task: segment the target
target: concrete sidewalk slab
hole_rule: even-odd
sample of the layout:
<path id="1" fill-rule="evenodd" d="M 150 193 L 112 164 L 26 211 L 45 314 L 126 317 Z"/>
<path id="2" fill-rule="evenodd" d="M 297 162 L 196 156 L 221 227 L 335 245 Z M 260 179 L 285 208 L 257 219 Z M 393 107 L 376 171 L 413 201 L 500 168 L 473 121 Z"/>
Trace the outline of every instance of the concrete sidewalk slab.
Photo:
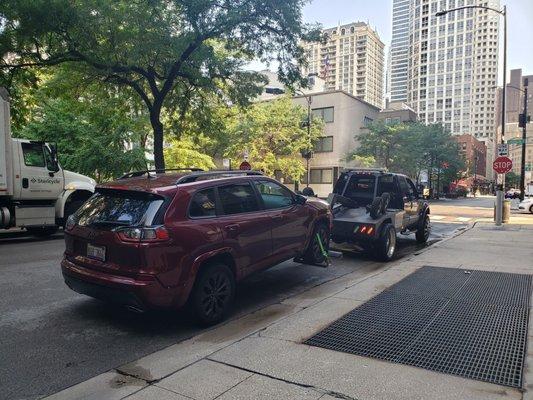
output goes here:
<path id="1" fill-rule="evenodd" d="M 202 360 L 194 364 L 173 374 L 157 383 L 156 386 L 160 387 L 196 400 L 212 400 L 236 386 L 241 382 L 252 376 L 252 373 L 234 368 L 218 363 L 206 360 Z"/>
<path id="2" fill-rule="evenodd" d="M 239 342 L 210 356 L 209 359 L 214 360 L 301 385 L 308 386 L 321 391 L 341 394 L 351 399 L 379 400 L 386 399 L 403 399 L 407 400 L 424 399 L 462 400 L 467 399 L 478 400 L 502 399 L 521 399 L 520 391 L 483 382 L 438 373 L 427 370 L 329 350 L 277 339 L 253 336 Z"/>
<path id="3" fill-rule="evenodd" d="M 266 377 L 259 375 L 253 375 L 219 397 L 218 400 L 247 400 L 251 399 L 258 400 L 286 399 L 299 400 L 313 400 L 324 399 L 324 394 L 318 391 Z"/>

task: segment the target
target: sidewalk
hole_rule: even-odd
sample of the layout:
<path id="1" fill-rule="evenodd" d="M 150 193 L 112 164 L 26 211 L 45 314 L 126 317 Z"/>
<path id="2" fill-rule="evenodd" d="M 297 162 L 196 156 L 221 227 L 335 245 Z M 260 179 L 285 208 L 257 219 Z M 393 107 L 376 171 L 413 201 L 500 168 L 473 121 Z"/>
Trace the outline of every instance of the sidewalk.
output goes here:
<path id="1" fill-rule="evenodd" d="M 533 226 L 530 220 L 519 218 L 516 223 L 500 227 L 482 222 L 454 237 L 440 242 L 412 256 L 384 266 L 369 276 L 357 271 L 314 288 L 291 298 L 167 348 L 67 389 L 47 399 L 104 399 L 109 400 L 126 398 L 132 400 L 227 399 L 446 399 L 533 399 L 533 369 L 526 367 L 524 391 L 394 363 L 304 345 L 302 342 L 337 319 L 423 266 L 430 266 L 531 274 L 533 270 Z M 532 343 L 530 338 L 527 366 L 533 365 Z M 529 338 L 533 337 L 533 328 L 529 325 Z"/>

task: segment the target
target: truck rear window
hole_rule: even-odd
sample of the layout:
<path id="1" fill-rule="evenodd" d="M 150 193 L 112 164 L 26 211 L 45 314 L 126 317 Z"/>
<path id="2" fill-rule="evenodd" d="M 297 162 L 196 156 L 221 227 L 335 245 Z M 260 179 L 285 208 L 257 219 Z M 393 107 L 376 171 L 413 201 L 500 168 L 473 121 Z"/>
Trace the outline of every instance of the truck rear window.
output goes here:
<path id="1" fill-rule="evenodd" d="M 158 223 L 157 219 L 159 210 L 164 202 L 164 198 L 148 193 L 142 193 L 119 190 L 102 190 L 97 192 L 86 202 L 85 202 L 75 214 L 76 224 L 83 226 L 95 225 L 122 226 L 147 226 Z"/>

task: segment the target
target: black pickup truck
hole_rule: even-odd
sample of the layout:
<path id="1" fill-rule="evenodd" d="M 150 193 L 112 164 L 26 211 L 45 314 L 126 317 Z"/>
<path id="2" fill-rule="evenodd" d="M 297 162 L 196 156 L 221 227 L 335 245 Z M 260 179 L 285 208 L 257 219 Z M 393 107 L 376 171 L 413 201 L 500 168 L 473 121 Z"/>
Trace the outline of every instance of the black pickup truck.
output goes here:
<path id="1" fill-rule="evenodd" d="M 394 257 L 396 246 L 396 233 L 406 234 L 414 231 L 416 239 L 419 243 L 425 243 L 428 239 L 430 232 L 429 205 L 418 192 L 413 182 L 404 175 L 378 170 L 349 170 L 342 173 L 336 183 L 332 194 L 328 197 L 333 213 L 333 228 L 331 238 L 334 243 L 346 243 L 364 251 L 372 252 L 377 258 L 383 261 L 389 261 Z"/>

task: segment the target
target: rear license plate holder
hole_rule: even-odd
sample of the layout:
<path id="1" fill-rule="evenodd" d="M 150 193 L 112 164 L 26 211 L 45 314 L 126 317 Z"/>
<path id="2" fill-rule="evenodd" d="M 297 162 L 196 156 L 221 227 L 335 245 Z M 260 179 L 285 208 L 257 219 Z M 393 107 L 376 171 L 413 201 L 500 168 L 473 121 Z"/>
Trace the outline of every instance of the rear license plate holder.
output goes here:
<path id="1" fill-rule="evenodd" d="M 106 253 L 106 247 L 104 246 L 100 246 L 91 244 L 87 244 L 87 257 L 95 259 L 102 261 L 105 261 Z"/>

